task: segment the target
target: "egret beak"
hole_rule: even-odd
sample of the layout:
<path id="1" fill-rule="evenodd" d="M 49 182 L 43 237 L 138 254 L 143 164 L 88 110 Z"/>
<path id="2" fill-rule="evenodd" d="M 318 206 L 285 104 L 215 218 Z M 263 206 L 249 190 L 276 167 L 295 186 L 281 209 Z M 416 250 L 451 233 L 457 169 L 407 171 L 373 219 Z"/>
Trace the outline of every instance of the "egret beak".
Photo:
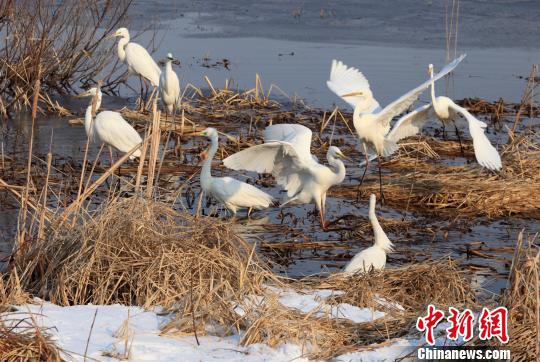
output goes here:
<path id="1" fill-rule="evenodd" d="M 199 136 L 205 136 L 204 131 L 193 131 L 195 132 L 190 132 L 184 133 L 184 136 L 190 137 Z"/>
<path id="2" fill-rule="evenodd" d="M 359 91 L 355 92 L 353 92 L 340 95 L 342 96 L 340 97 L 344 97 L 359 96 L 363 96 L 364 94 L 363 92 Z"/>
<path id="3" fill-rule="evenodd" d="M 75 97 L 80 98 L 91 96 L 93 95 L 89 92 L 91 91 L 86 91 L 77 95 L 75 95 Z"/>
<path id="4" fill-rule="evenodd" d="M 342 153 L 338 154 L 339 157 L 346 160 L 350 162 L 352 162 L 354 161 L 350 158 L 346 156 Z"/>
<path id="5" fill-rule="evenodd" d="M 111 39 L 116 37 L 120 35 L 116 33 L 118 32 L 113 32 L 115 33 L 112 33 L 106 36 L 104 39 Z"/>

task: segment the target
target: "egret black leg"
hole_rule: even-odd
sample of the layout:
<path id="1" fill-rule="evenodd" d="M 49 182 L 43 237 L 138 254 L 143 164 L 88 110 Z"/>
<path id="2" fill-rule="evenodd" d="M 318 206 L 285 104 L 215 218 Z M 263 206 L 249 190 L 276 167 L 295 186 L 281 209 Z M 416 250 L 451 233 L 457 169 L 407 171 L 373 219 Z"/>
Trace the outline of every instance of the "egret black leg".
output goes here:
<path id="1" fill-rule="evenodd" d="M 382 157 L 378 156 L 378 162 L 379 174 L 380 192 L 380 198 L 381 206 L 383 206 L 385 201 L 384 192 L 383 194 L 382 179 L 381 162 L 381 158 Z"/>
<path id="2" fill-rule="evenodd" d="M 369 158 L 365 144 L 364 142 L 363 145 L 363 149 L 366 163 L 364 171 L 359 184 L 357 188 L 357 202 L 359 201 L 360 197 L 360 189 L 363 183 L 364 179 L 366 175 L 369 164 Z"/>
<path id="3" fill-rule="evenodd" d="M 463 146 L 461 138 L 461 135 L 456 123 L 453 121 L 456 134 L 457 137 L 459 142 L 460 148 L 461 153 L 462 157 L 465 157 Z"/>

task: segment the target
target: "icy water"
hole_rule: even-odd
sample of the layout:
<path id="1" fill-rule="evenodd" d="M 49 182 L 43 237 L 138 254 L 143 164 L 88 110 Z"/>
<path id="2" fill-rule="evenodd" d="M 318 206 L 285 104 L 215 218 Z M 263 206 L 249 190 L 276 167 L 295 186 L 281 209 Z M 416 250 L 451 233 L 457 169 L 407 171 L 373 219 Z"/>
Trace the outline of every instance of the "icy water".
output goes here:
<path id="1" fill-rule="evenodd" d="M 238 1 L 227 2 L 151 1 L 136 2 L 132 14 L 135 27 L 143 21 L 143 15 L 150 14 L 157 23 L 162 42 L 158 44 L 155 59 L 162 59 L 169 51 L 181 60 L 181 67 L 175 67 L 183 85 L 190 83 L 198 87 L 207 88 L 202 76 L 207 75 L 215 86 L 221 87 L 227 78 L 241 89 L 253 88 L 256 73 L 260 74 L 266 89 L 274 83 L 288 96 L 304 100 L 307 106 L 331 109 L 334 103 L 342 107 L 347 107 L 326 88 L 330 62 L 334 57 L 357 67 L 368 77 L 375 95 L 381 104 L 387 104 L 426 79 L 426 66 L 432 62 L 438 69 L 445 63 L 444 36 L 444 8 L 437 2 L 400 1 L 403 12 L 394 8 L 396 2 L 383 1 L 379 7 L 367 2 L 294 2 L 271 1 L 258 4 Z M 461 18 L 460 46 L 457 53 L 466 52 L 468 56 L 455 73 L 447 88 L 450 95 L 458 99 L 470 97 L 517 102 L 521 97 L 531 65 L 538 62 L 537 29 L 531 25 L 540 15 L 535 1 L 499 1 L 491 2 L 475 1 L 463 5 L 475 9 Z M 276 271 L 294 277 L 338 270 L 357 252 L 372 243 L 370 232 L 358 231 L 358 227 L 366 224 L 367 200 L 360 201 L 329 197 L 327 215 L 333 223 L 328 232 L 322 232 L 312 205 L 270 209 L 256 213 L 254 219 L 238 221 L 236 228 L 276 263 Z M 486 288 L 496 292 L 504 285 L 504 278 L 518 232 L 523 229 L 529 232 L 538 231 L 538 220 L 511 218 L 464 220 L 448 223 L 385 207 L 377 212 L 382 219 L 412 221 L 411 230 L 391 229 L 386 232 L 397 245 L 396 252 L 389 256 L 388 267 L 419 259 L 449 255 L 464 259 L 462 263 L 487 280 Z M 43 156 L 51 149 L 57 165 L 81 162 L 86 139 L 83 127 L 69 125 L 66 118 L 40 117 L 36 128 L 34 148 L 36 154 Z M 7 157 L 25 159 L 30 126 L 25 114 L 2 124 L 2 142 Z M 17 211 L 11 199 L 2 191 L 0 195 L 0 250 L 7 250 L 17 223 Z M 124 98 L 106 99 L 105 108 L 133 107 L 133 96 L 125 89 Z M 485 259 L 467 253 L 468 247 L 478 249 L 483 242 L 482 249 L 497 248 L 493 258 Z M 356 165 L 347 164 L 348 174 L 345 184 L 357 184 L 360 171 Z M 86 105 L 65 99 L 68 108 L 81 113 Z M 178 187 L 186 177 L 182 175 L 170 175 L 170 187 Z M 230 174 L 241 179 L 256 177 L 218 169 L 216 175 Z M 520 33 L 515 36 L 512 18 L 520 18 Z M 207 214 L 215 212 L 215 207 L 210 204 L 202 211 Z M 98 147 L 92 144 L 90 158 L 95 157 Z M 150 38 L 144 33 L 138 41 L 145 44 Z M 191 186 L 195 196 L 199 192 L 196 180 Z M 298 6 L 302 8 L 300 17 L 292 16 Z M 461 165 L 465 160 L 457 158 L 449 161 Z M 194 144 L 203 147 L 207 142 L 201 139 Z M 500 133 L 491 138 L 501 141 L 504 136 Z M 441 82 L 438 93 L 443 93 L 446 87 Z M 280 198 L 279 192 L 273 188 L 270 192 Z M 283 98 L 285 94 L 275 91 L 275 96 Z M 361 156 L 355 152 L 352 157 L 358 161 Z M 227 58 L 227 68 L 220 64 Z M 356 142 L 347 135 L 349 144 Z M 186 162 L 196 164 L 189 157 Z"/>

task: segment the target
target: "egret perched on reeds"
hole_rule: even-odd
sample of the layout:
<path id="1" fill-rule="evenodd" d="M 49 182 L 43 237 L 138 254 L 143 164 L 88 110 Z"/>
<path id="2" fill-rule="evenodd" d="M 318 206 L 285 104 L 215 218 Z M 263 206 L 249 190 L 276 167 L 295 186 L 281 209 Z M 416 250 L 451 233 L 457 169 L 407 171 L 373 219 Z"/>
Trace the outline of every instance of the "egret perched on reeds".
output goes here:
<path id="1" fill-rule="evenodd" d="M 138 44 L 130 41 L 130 37 L 128 29 L 123 27 L 118 29 L 116 32 L 108 36 L 108 38 L 117 37 L 122 37 L 119 41 L 117 50 L 120 61 L 125 62 L 128 67 L 129 74 L 136 74 L 143 78 L 143 82 L 149 81 L 154 88 L 151 98 L 159 85 L 161 70 L 154 60 L 145 48 Z"/>
<path id="2" fill-rule="evenodd" d="M 173 71 L 172 67 L 172 63 L 174 59 L 171 53 L 167 53 L 167 60 L 165 64 L 165 70 L 161 74 L 159 80 L 159 87 L 162 101 L 167 108 L 169 114 L 173 115 L 173 113 L 179 105 L 180 97 L 180 87 L 179 80 L 177 74 Z"/>
<path id="3" fill-rule="evenodd" d="M 110 146 L 122 152 L 128 152 L 143 141 L 137 131 L 122 117 L 120 113 L 112 111 L 102 111 L 93 118 L 94 114 L 99 108 L 101 104 L 102 94 L 99 88 L 93 87 L 87 91 L 78 95 L 82 97 L 92 96 L 92 100 L 86 110 L 84 123 L 86 134 L 90 140 L 96 140 L 96 138 L 101 142 L 109 146 L 112 164 L 112 152 Z M 136 150 L 130 157 L 130 160 L 141 156 L 140 150 Z"/>
<path id="4" fill-rule="evenodd" d="M 326 193 L 331 186 L 339 184 L 344 180 L 346 171 L 343 162 L 337 158 L 346 158 L 340 150 L 334 146 L 328 147 L 327 158 L 330 167 L 319 164 L 317 159 L 310 152 L 312 134 L 311 130 L 304 126 L 296 124 L 279 124 L 268 126 L 263 133 L 264 143 L 250 147 L 226 158 L 223 162 L 226 167 L 236 170 L 244 170 L 262 173 L 272 173 L 277 183 L 287 191 L 287 198 L 281 206 L 288 204 L 303 204 L 314 202 L 319 212 L 322 227 L 326 229 L 325 216 Z"/>
<path id="5" fill-rule="evenodd" d="M 203 153 L 204 162 L 201 170 L 200 181 L 202 189 L 221 203 L 236 216 L 237 209 L 248 208 L 248 214 L 251 209 L 261 209 L 269 207 L 273 201 L 273 197 L 252 185 L 242 182 L 230 177 L 213 177 L 211 174 L 211 162 L 217 151 L 219 139 L 217 130 L 213 128 L 208 128 L 197 134 L 206 137 L 211 140 L 211 145 L 208 152 Z"/>
<path id="6" fill-rule="evenodd" d="M 353 121 L 357 134 L 361 141 L 366 160 L 366 165 L 361 183 L 366 173 L 369 162 L 369 154 L 375 153 L 378 157 L 381 200 L 384 199 L 382 188 L 381 163 L 381 156 L 385 157 L 394 153 L 398 147 L 396 141 L 387 137 L 390 130 L 390 122 L 394 117 L 407 110 L 432 83 L 452 71 L 466 55 L 462 55 L 447 65 L 433 77 L 402 96 L 382 109 L 372 94 L 368 80 L 358 69 L 348 67 L 340 61 L 333 60 L 330 75 L 330 79 L 326 82 L 329 89 L 348 103 L 354 108 Z"/>
<path id="7" fill-rule="evenodd" d="M 371 194 L 370 199 L 368 216 L 372 226 L 374 234 L 374 245 L 368 248 L 363 250 L 354 256 L 344 269 L 344 273 L 348 274 L 352 274 L 358 271 L 366 272 L 372 269 L 378 270 L 384 268 L 386 263 L 386 253 L 389 253 L 393 251 L 393 243 L 390 241 L 379 223 L 375 213 L 376 198 L 375 194 Z"/>

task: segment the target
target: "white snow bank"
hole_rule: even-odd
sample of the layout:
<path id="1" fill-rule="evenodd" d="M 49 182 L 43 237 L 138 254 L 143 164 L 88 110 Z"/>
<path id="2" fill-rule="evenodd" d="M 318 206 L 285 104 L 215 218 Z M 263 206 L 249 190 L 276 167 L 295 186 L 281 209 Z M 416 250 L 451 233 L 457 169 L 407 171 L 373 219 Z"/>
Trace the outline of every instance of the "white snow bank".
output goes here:
<path id="1" fill-rule="evenodd" d="M 3 314 L 1 318 L 17 320 L 28 317 L 32 314 L 39 326 L 48 328 L 55 338 L 59 346 L 71 354 L 71 360 L 83 361 L 89 333 L 90 337 L 86 356 L 99 361 L 119 361 L 114 356 L 121 357 L 125 348 L 125 340 L 119 331 L 128 318 L 128 346 L 130 361 L 213 361 L 217 360 L 238 361 L 291 361 L 304 361 L 301 347 L 293 344 L 284 344 L 276 348 L 271 348 L 263 344 L 255 344 L 245 347 L 239 345 L 241 335 L 235 335 L 223 338 L 212 336 L 199 336 L 200 347 L 193 336 L 186 336 L 177 338 L 159 335 L 159 326 L 165 320 L 153 312 L 145 311 L 140 308 L 117 305 L 107 306 L 85 305 L 66 307 L 61 307 L 48 303 L 37 305 L 24 305 L 18 307 L 19 313 Z M 90 335 L 91 325 L 94 320 L 94 324 Z"/>
<path id="2" fill-rule="evenodd" d="M 193 336 L 174 337 L 160 334 L 159 326 L 169 318 L 160 316 L 152 311 L 146 311 L 140 308 L 117 305 L 104 306 L 86 305 L 63 307 L 40 301 L 38 305 L 24 305 L 17 307 L 18 313 L 0 315 L 4 320 L 9 319 L 16 321 L 31 315 L 39 326 L 47 328 L 54 337 L 60 347 L 71 354 L 69 360 L 83 361 L 86 349 L 87 360 L 108 361 L 116 361 L 127 356 L 125 352 L 126 342 L 130 361 L 215 361 L 219 360 L 234 361 L 306 361 L 302 347 L 289 343 L 273 348 L 263 344 L 244 346 L 239 345 L 242 334 L 224 337 L 208 336 L 199 336 L 199 346 Z M 314 311 L 318 314 L 327 313 L 336 318 L 347 318 L 355 322 L 362 322 L 382 317 L 384 313 L 346 304 L 330 305 L 325 300 L 331 296 L 342 293 L 330 290 L 318 290 L 301 293 L 291 290 L 273 289 L 284 306 L 297 309 L 306 314 Z M 337 358 L 338 361 L 372 361 L 393 360 L 412 351 L 421 341 L 417 339 L 397 339 L 387 346 L 343 355 Z M 253 300 L 264 304 L 263 297 L 257 297 Z"/>

